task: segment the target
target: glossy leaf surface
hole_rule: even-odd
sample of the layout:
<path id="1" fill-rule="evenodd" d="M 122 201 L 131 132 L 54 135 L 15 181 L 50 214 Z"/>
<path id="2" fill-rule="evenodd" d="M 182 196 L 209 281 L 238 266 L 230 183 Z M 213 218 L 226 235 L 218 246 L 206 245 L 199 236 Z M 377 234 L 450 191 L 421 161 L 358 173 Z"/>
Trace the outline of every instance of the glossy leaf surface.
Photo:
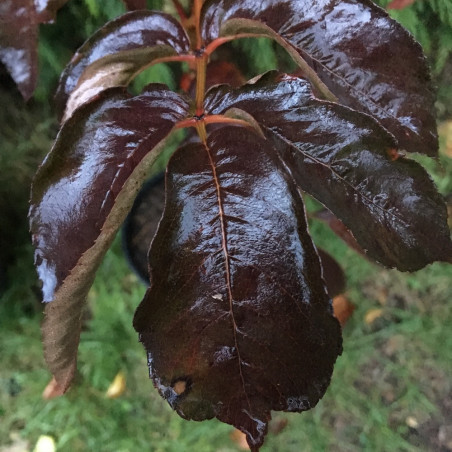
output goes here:
<path id="1" fill-rule="evenodd" d="M 451 260 L 452 246 L 447 225 L 447 213 L 443 200 L 425 170 L 414 161 L 401 157 L 394 151 L 395 141 L 377 122 L 370 117 L 336 104 L 318 100 L 312 96 L 309 85 L 305 80 L 287 76 L 280 76 L 274 72 L 268 73 L 255 83 L 233 90 L 226 86 L 213 88 L 208 96 L 206 109 L 211 113 L 221 114 L 233 107 L 245 110 L 255 118 L 265 133 L 273 142 L 298 185 L 321 202 L 339 218 L 352 232 L 360 245 L 367 251 L 369 256 L 387 266 L 406 271 L 415 271 L 436 260 Z"/>
<path id="2" fill-rule="evenodd" d="M 5 65 L 19 89 L 23 97 L 27 100 L 31 97 L 36 86 L 38 73 L 38 59 L 37 46 L 39 24 L 53 20 L 56 12 L 67 0 L 43 0 L 39 1 L 29 0 L 1 0 L 0 5 L 0 59 Z"/>
<path id="3" fill-rule="evenodd" d="M 353 235 L 349 229 L 347 229 L 343 222 L 340 220 L 327 209 L 323 209 L 314 213 L 313 217 L 323 222 L 328 225 L 335 234 L 344 241 L 347 245 L 358 253 L 365 256 L 366 254 L 362 247 L 358 243 Z"/>
<path id="4" fill-rule="evenodd" d="M 81 46 L 64 71 L 61 76 L 56 96 L 57 107 L 60 115 L 64 115 L 65 121 L 77 107 L 107 88 L 117 86 L 126 86 L 136 74 L 157 59 L 189 53 L 189 42 L 186 33 L 177 21 L 169 15 L 164 13 L 147 11 L 135 11 L 126 14 L 106 24 Z"/>
<path id="5" fill-rule="evenodd" d="M 30 216 L 37 270 L 43 285 L 43 300 L 48 303 L 43 330 L 46 360 L 58 383 L 66 388 L 70 382 L 74 370 L 80 324 L 81 309 L 98 264 L 131 206 L 141 183 L 146 176 L 149 167 L 157 156 L 165 139 L 177 121 L 186 116 L 188 106 L 184 99 L 160 85 L 150 85 L 144 93 L 133 98 L 122 89 L 112 89 L 105 92 L 95 101 L 78 110 L 63 127 L 52 150 L 40 168 L 33 183 Z"/>
<path id="6" fill-rule="evenodd" d="M 431 156 L 436 155 L 438 145 L 433 107 L 434 99 L 428 68 L 420 47 L 406 30 L 388 16 L 386 12 L 368 0 L 209 0 L 204 6 L 203 38 L 207 44 L 218 38 L 243 34 L 266 35 L 277 39 L 310 66 L 341 103 L 354 109 L 368 113 L 378 119 L 399 141 L 400 147 L 410 152 L 420 152 Z"/>
<path id="7" fill-rule="evenodd" d="M 330 298 L 333 298 L 340 294 L 344 292 L 346 287 L 346 281 L 344 272 L 339 264 L 334 257 L 324 250 L 320 248 L 317 249 L 319 255 L 320 261 L 322 268 L 322 274 L 327 290 L 327 292 Z"/>
<path id="8" fill-rule="evenodd" d="M 134 324 L 147 351 L 151 377 L 161 394 L 183 418 L 198 420 L 216 418 L 242 429 L 252 450 L 258 450 L 264 439 L 271 410 L 304 411 L 314 406 L 326 390 L 336 358 L 341 350 L 340 326 L 332 314 L 331 302 L 325 291 L 318 256 L 308 233 L 302 199 L 295 185 L 279 167 L 279 162 L 269 144 L 249 129 L 228 126 L 212 132 L 206 144 L 192 143 L 176 151 L 168 165 L 165 212 L 150 251 L 151 286 L 135 315 Z"/>

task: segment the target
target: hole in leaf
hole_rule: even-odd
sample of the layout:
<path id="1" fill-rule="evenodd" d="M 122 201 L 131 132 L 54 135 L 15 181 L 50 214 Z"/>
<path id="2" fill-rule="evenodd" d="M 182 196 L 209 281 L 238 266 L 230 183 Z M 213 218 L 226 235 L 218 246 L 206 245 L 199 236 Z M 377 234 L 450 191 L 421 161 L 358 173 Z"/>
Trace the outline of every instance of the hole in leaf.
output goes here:
<path id="1" fill-rule="evenodd" d="M 192 382 L 190 378 L 188 377 L 182 377 L 175 380 L 171 383 L 171 386 L 174 391 L 177 395 L 178 396 L 186 395 L 189 391 L 191 388 Z"/>

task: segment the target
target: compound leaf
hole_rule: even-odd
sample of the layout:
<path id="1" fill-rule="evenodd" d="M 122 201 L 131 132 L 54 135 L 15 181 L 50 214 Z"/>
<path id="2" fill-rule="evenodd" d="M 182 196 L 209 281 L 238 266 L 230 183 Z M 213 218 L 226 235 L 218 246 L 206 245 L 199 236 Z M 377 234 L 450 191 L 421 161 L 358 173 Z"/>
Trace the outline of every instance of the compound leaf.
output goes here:
<path id="1" fill-rule="evenodd" d="M 35 261 L 39 276 L 43 284 L 43 300 L 48 303 L 45 312 L 46 316 L 43 326 L 43 338 L 46 361 L 62 392 L 69 386 L 75 370 L 80 330 L 80 317 L 85 298 L 94 277 L 95 272 L 117 229 L 124 219 L 149 168 L 163 147 L 165 139 L 178 121 L 186 116 L 188 105 L 184 99 L 160 85 L 150 85 L 144 93 L 133 98 L 121 88 L 114 88 L 104 92 L 94 101 L 81 108 L 65 123 L 58 136 L 54 147 L 37 172 L 32 189 L 30 216 L 31 231 L 35 248 Z"/>
<path id="2" fill-rule="evenodd" d="M 371 117 L 334 103 L 318 100 L 312 95 L 309 83 L 305 80 L 270 72 L 255 83 L 233 90 L 225 85 L 214 88 L 208 93 L 206 109 L 209 113 L 222 114 L 231 108 L 238 108 L 246 111 L 254 117 L 266 135 L 271 139 L 300 188 L 315 197 L 337 216 L 352 232 L 357 241 L 367 252 L 370 257 L 389 267 L 395 267 L 403 271 L 415 271 L 436 260 L 451 261 L 452 251 L 445 204 L 425 170 L 416 162 L 398 155 L 394 138 Z"/>
<path id="3" fill-rule="evenodd" d="M 271 410 L 304 411 L 314 406 L 323 395 L 329 383 L 334 363 L 341 350 L 341 334 L 322 280 L 319 258 L 309 235 L 301 196 L 292 180 L 280 169 L 276 154 L 266 141 L 248 129 L 229 126 L 213 131 L 205 143 L 191 143 L 175 152 L 168 165 L 165 211 L 150 250 L 151 286 L 135 315 L 134 324 L 147 351 L 151 377 L 160 393 L 181 416 L 187 419 L 201 420 L 215 417 L 244 431 L 252 451 L 257 451 L 264 439 Z"/>
<path id="4" fill-rule="evenodd" d="M 275 39 L 288 50 L 301 66 L 305 65 L 306 75 L 313 71 L 337 98 L 339 102 L 354 109 L 370 114 L 379 120 L 398 140 L 400 147 L 410 152 L 418 152 L 433 156 L 437 153 L 438 144 L 434 111 L 434 94 L 426 61 L 420 46 L 402 26 L 389 17 L 385 11 L 367 0 L 208 0 L 204 6 L 203 27 L 203 37 L 206 45 L 220 37 L 231 37 L 240 35 L 268 36 Z"/>
<path id="5" fill-rule="evenodd" d="M 184 30 L 176 20 L 166 13 L 146 11 L 133 11 L 107 23 L 88 39 L 78 50 L 61 75 L 56 96 L 56 101 L 60 116 L 64 113 L 63 121 L 69 117 L 76 108 L 93 97 L 106 88 L 117 86 L 126 86 L 136 74 L 160 58 L 176 56 L 189 53 L 189 40 Z"/>

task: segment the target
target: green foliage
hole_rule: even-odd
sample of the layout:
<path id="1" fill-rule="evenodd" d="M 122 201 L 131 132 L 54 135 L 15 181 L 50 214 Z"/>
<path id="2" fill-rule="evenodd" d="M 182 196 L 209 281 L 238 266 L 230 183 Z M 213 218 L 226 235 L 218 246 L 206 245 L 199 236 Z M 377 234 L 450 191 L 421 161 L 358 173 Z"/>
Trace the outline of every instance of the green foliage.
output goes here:
<path id="1" fill-rule="evenodd" d="M 145 86 L 151 83 L 165 83 L 171 90 L 175 91 L 177 90 L 177 86 L 174 74 L 173 69 L 169 64 L 161 63 L 152 66 L 142 72 L 136 76 L 131 85 L 130 89 L 132 93 L 137 94 L 142 91 Z"/>
<path id="2" fill-rule="evenodd" d="M 420 43 L 429 57 L 434 74 L 439 74 L 442 70 L 449 56 L 452 52 L 452 2 L 449 0 L 431 0 L 427 1 L 417 0 L 412 5 L 401 10 L 390 10 L 390 15 L 408 29 Z M 388 5 L 390 0 L 378 0 L 377 3 L 384 7 Z"/>
<path id="3" fill-rule="evenodd" d="M 277 68 L 278 64 L 274 48 L 274 41 L 268 38 L 242 38 L 244 39 L 239 39 L 232 42 L 232 47 L 236 50 L 245 54 L 249 63 L 249 72 L 256 74 L 260 74 L 267 71 Z"/>
<path id="4" fill-rule="evenodd" d="M 447 308 L 452 292 L 449 282 L 452 275 L 450 266 L 435 264 L 410 276 L 379 268 L 358 256 L 332 234 L 328 228 L 317 222 L 310 228 L 316 240 L 344 264 L 349 282 L 349 295 L 358 308 L 344 330 L 345 350 L 337 365 L 330 389 L 315 410 L 298 415 L 275 414 L 275 422 L 288 419 L 288 425 L 280 435 L 270 434 L 262 451 L 283 452 L 299 452 L 301 444 L 304 451 L 318 452 L 322 450 L 384 452 L 389 450 L 416 452 L 436 449 L 426 430 L 428 424 L 436 432 L 445 421 L 441 399 L 447 399 L 452 348 L 452 338 L 447 328 L 440 326 L 452 323 L 452 312 Z M 39 329 L 41 309 L 30 286 L 31 281 L 23 281 L 18 277 L 32 265 L 23 261 L 17 269 L 17 284 L 0 300 L 0 342 L 2 350 L 2 368 L 0 372 L 0 447 L 9 444 L 9 433 L 17 432 L 30 443 L 30 451 L 41 434 L 49 434 L 55 438 L 58 451 L 70 450 L 81 452 L 94 450 L 99 452 L 149 450 L 154 452 L 211 451 L 236 452 L 240 450 L 228 439 L 232 428 L 217 421 L 195 423 L 181 420 L 158 395 L 147 378 L 145 358 L 130 325 L 134 310 L 145 290 L 128 270 L 117 241 L 105 259 L 90 295 L 80 351 L 80 370 L 76 386 L 64 397 L 48 401 L 41 400 L 41 393 L 49 378 L 42 357 Z M 119 399 L 106 399 L 105 392 L 118 370 L 125 372 L 128 388 Z M 367 311 L 377 307 L 385 311 L 378 323 L 370 326 L 363 321 Z M 418 420 L 420 427 L 414 431 L 405 421 L 410 416 Z M 390 294 L 384 307 L 379 300 L 382 289 Z"/>

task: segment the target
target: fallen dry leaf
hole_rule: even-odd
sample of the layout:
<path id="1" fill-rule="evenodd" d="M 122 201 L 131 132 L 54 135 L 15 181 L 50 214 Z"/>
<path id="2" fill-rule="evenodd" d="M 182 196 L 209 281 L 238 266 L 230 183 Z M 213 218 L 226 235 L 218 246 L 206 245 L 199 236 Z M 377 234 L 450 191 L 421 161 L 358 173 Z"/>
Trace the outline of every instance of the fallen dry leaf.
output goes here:
<path id="1" fill-rule="evenodd" d="M 280 433 L 287 427 L 288 423 L 288 419 L 286 418 L 276 418 L 269 422 L 269 433 L 276 435 Z"/>
<path id="2" fill-rule="evenodd" d="M 419 423 L 417 419 L 416 418 L 412 416 L 408 416 L 406 419 L 406 425 L 411 428 L 415 429 L 419 427 Z"/>
<path id="3" fill-rule="evenodd" d="M 124 392 L 126 388 L 126 379 L 124 373 L 121 371 L 119 371 L 110 385 L 106 392 L 106 397 L 111 398 L 111 399 L 120 397 Z"/>
<path id="4" fill-rule="evenodd" d="M 38 440 L 36 444 L 33 452 L 55 452 L 56 450 L 56 446 L 54 438 L 50 436 L 46 435 L 41 435 Z"/>
<path id="5" fill-rule="evenodd" d="M 230 437 L 231 439 L 236 445 L 239 449 L 249 451 L 250 449 L 246 440 L 246 434 L 237 429 L 235 429 L 231 432 Z"/>
<path id="6" fill-rule="evenodd" d="M 367 312 L 365 316 L 364 320 L 367 325 L 371 325 L 372 323 L 383 315 L 383 309 L 377 308 L 379 309 L 372 309 L 368 311 Z"/>
<path id="7" fill-rule="evenodd" d="M 342 327 L 343 327 L 355 309 L 355 306 L 350 302 L 346 296 L 342 295 L 339 295 L 333 298 L 333 309 L 335 317 L 337 318 Z"/>

